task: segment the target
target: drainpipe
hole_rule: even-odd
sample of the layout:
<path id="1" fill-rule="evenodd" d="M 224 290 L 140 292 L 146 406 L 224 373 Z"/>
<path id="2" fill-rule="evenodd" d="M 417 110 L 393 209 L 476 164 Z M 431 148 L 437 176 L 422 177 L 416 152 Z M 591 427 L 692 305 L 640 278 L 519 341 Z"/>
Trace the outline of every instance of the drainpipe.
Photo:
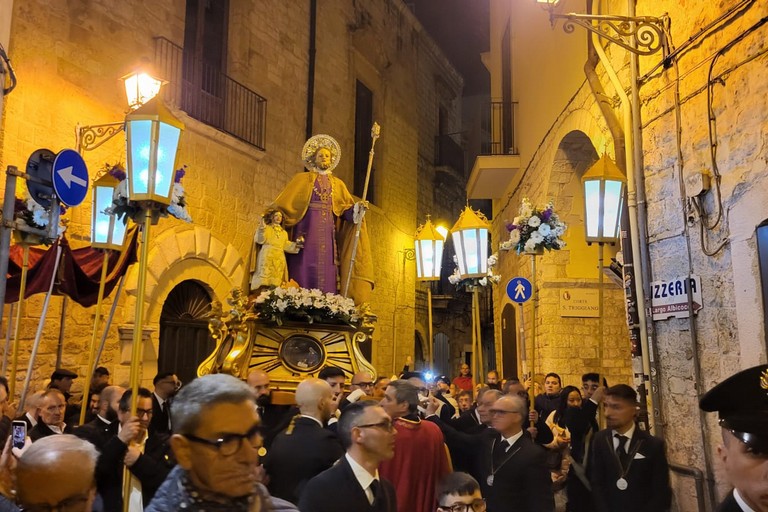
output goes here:
<path id="1" fill-rule="evenodd" d="M 310 0 L 309 33 L 309 44 L 308 55 L 309 59 L 308 66 L 308 70 L 306 116 L 306 125 L 305 140 L 309 139 L 313 134 L 313 120 L 314 98 L 315 69 L 316 53 L 316 39 L 317 17 L 317 0 Z"/>

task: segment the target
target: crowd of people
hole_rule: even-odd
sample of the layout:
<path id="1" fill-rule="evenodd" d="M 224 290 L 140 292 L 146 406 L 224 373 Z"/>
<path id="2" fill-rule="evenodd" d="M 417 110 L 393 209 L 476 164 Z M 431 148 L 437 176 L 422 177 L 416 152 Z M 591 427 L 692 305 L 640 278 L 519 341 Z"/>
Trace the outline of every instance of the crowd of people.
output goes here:
<path id="1" fill-rule="evenodd" d="M 303 379 L 292 394 L 272 389 L 268 373 L 254 369 L 244 381 L 223 374 L 202 376 L 183 386 L 172 372 L 159 373 L 153 380 L 153 391 L 139 387 L 132 415 L 132 391 L 109 383 L 109 372 L 100 367 L 84 400 L 88 421 L 76 428 L 81 412 L 68 400 L 74 372 L 55 370 L 48 388 L 29 395 L 19 417 L 8 401 L 8 382 L 0 377 L 0 512 L 178 511 L 425 512 L 548 512 L 563 502 L 566 511 L 663 511 L 672 509 L 672 491 L 663 441 L 642 430 L 637 424 L 638 396 L 629 385 L 602 386 L 599 374 L 585 373 L 580 386 L 563 386 L 559 375 L 547 373 L 531 408 L 532 382 L 502 378 L 493 370 L 475 391 L 467 366 L 455 380 L 443 375 L 429 383 L 421 373 L 408 371 L 392 379 L 358 372 L 350 378 L 340 368 L 326 367 L 314 378 Z M 718 452 L 732 489 L 717 511 L 768 512 L 768 364 L 745 370 L 716 386 L 700 400 L 703 411 L 718 411 L 724 439 Z"/>

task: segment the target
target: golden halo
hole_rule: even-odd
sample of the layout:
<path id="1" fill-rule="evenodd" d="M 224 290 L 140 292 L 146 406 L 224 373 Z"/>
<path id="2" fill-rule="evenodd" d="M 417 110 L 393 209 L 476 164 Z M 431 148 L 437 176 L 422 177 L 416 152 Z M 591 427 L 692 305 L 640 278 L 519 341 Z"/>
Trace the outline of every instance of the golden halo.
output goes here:
<path id="1" fill-rule="evenodd" d="M 331 162 L 330 166 L 327 170 L 327 172 L 333 171 L 339 162 L 341 155 L 341 148 L 337 141 L 331 136 L 324 134 L 318 134 L 307 140 L 302 150 L 302 161 L 304 162 L 305 168 L 311 171 L 316 171 L 320 172 L 316 167 L 314 161 L 314 157 L 317 151 L 322 148 L 328 149 L 331 154 Z"/>

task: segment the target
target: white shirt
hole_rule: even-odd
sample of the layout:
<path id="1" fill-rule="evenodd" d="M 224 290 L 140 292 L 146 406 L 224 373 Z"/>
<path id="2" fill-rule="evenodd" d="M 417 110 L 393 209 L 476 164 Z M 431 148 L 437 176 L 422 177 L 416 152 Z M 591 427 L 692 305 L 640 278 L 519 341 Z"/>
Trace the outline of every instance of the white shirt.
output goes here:
<path id="1" fill-rule="evenodd" d="M 623 435 L 627 437 L 627 441 L 625 443 L 624 449 L 628 454 L 631 440 L 635 431 L 636 425 L 633 423 L 631 428 L 623 434 L 620 433 L 614 429 L 612 432 L 613 440 L 613 444 L 614 450 L 618 450 L 619 439 L 615 437 L 616 434 Z"/>
<path id="2" fill-rule="evenodd" d="M 50 430 L 57 434 L 63 434 L 66 427 L 66 423 L 62 423 L 62 424 L 61 428 L 55 425 L 47 425 Z"/>
<path id="3" fill-rule="evenodd" d="M 743 499 L 740 495 L 739 491 L 736 489 L 733 490 L 734 497 L 737 503 L 743 512 L 757 512 L 749 506 Z"/>
<path id="4" fill-rule="evenodd" d="M 515 442 L 521 438 L 525 430 L 521 430 L 521 431 L 507 438 L 508 437 L 503 437 L 503 441 L 507 441 L 508 445 L 505 450 L 505 452 L 509 450 L 514 444 Z"/>
<path id="5" fill-rule="evenodd" d="M 313 420 L 317 423 L 322 427 L 323 427 L 323 425 L 321 421 L 313 416 L 307 415 L 302 414 L 300 417 L 304 418 L 308 418 Z"/>
<path id="6" fill-rule="evenodd" d="M 33 428 L 37 425 L 37 419 L 36 419 L 28 412 L 24 414 L 26 415 L 26 416 L 30 422 Z"/>
<path id="7" fill-rule="evenodd" d="M 363 489 L 367 497 L 370 504 L 372 505 L 374 501 L 374 496 L 370 486 L 374 480 L 379 480 L 379 474 L 377 470 L 375 475 L 371 475 L 368 471 L 359 464 L 347 453 L 345 456 L 358 482 Z"/>

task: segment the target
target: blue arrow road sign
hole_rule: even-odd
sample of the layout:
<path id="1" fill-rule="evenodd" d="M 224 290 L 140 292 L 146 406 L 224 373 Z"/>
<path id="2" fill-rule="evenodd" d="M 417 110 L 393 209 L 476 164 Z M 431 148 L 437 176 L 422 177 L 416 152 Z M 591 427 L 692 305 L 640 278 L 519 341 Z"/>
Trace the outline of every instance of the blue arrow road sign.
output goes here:
<path id="1" fill-rule="evenodd" d="M 64 149 L 57 155 L 52 168 L 52 182 L 57 195 L 64 204 L 70 207 L 78 206 L 85 198 L 87 194 L 89 182 L 87 167 L 82 157 L 75 151 L 71 149 Z"/>
<path id="2" fill-rule="evenodd" d="M 533 291 L 531 282 L 527 279 L 522 277 L 513 277 L 508 283 L 506 287 L 506 291 L 509 298 L 513 301 L 520 304 L 524 303 L 530 299 Z"/>

